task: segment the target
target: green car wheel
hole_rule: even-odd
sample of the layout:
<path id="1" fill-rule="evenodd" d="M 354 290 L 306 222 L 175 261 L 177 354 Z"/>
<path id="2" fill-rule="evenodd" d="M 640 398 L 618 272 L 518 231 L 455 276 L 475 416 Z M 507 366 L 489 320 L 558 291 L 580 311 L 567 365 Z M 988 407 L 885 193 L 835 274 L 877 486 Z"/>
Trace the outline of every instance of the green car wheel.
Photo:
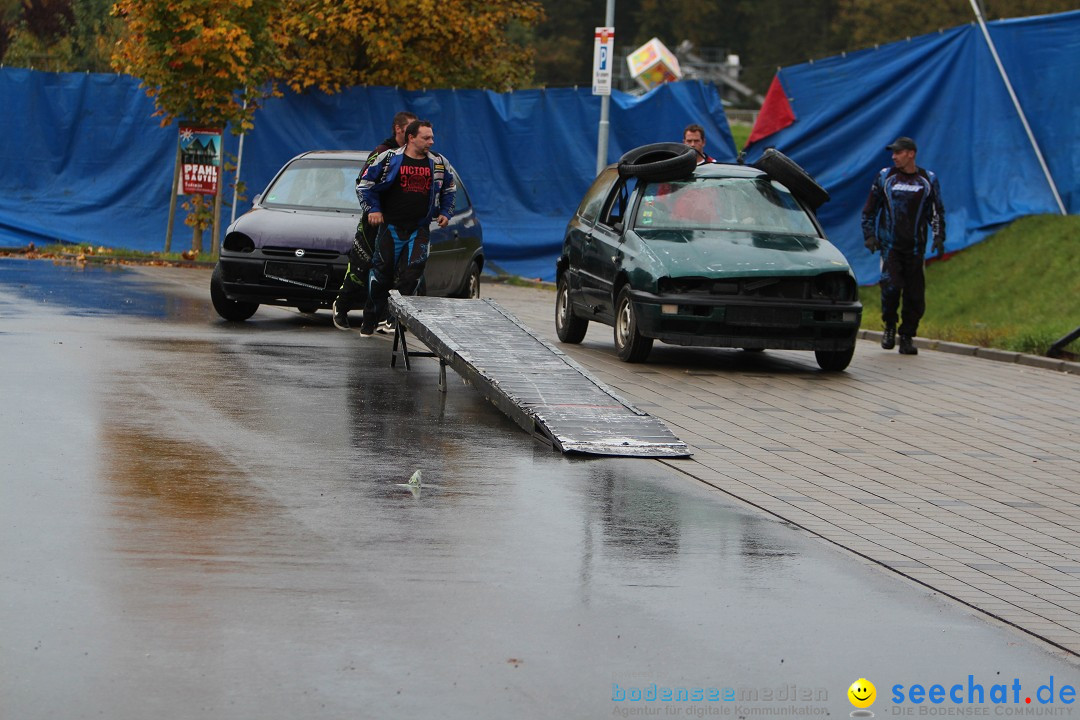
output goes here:
<path id="1" fill-rule="evenodd" d="M 651 351 L 653 344 L 653 339 L 641 335 L 638 331 L 638 323 L 628 284 L 620 290 L 617 300 L 614 331 L 614 339 L 618 356 L 623 362 L 637 363 L 645 361 Z"/>
<path id="2" fill-rule="evenodd" d="M 568 283 L 565 274 L 560 274 L 557 285 L 556 314 L 555 321 L 557 334 L 561 342 L 575 344 L 580 343 L 585 336 L 588 328 L 589 321 L 575 316 L 570 303 Z"/>
<path id="3" fill-rule="evenodd" d="M 825 371 L 830 372 L 839 372 L 845 370 L 851 362 L 856 348 L 853 345 L 850 349 L 837 351 L 815 351 L 816 358 L 820 368 Z"/>

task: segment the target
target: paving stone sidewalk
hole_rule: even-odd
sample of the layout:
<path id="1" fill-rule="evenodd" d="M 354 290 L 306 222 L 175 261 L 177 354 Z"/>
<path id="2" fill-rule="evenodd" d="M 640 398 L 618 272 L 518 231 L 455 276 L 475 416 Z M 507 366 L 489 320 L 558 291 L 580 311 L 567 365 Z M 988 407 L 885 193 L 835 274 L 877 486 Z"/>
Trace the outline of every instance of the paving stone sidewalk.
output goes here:
<path id="1" fill-rule="evenodd" d="M 633 403 L 663 420 L 694 452 L 693 459 L 657 461 L 793 524 L 1078 656 L 1080 650 L 1080 375 L 953 353 L 924 350 L 915 358 L 882 350 L 876 342 L 861 339 L 850 370 L 840 374 L 819 373 L 812 353 L 769 351 L 763 353 L 681 348 L 657 344 L 647 364 L 624 364 L 614 356 L 611 327 L 592 324 L 582 346 L 558 346 Z M 488 283 L 481 294 L 494 299 L 555 344 L 553 291 Z"/>

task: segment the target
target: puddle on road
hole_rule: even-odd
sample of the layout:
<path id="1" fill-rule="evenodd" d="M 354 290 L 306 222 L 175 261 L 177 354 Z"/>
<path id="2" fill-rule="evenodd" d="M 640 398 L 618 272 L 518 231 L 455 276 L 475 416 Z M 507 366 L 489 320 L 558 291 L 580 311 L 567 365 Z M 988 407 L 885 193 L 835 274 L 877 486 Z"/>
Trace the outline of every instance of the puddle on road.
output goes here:
<path id="1" fill-rule="evenodd" d="M 263 554 L 273 554 L 274 533 L 259 530 L 273 524 L 271 507 L 247 480 L 246 474 L 212 448 L 159 435 L 145 428 L 122 422 L 104 422 L 101 428 L 100 464 L 110 511 L 118 520 L 110 530 L 116 550 L 140 565 L 158 569 L 186 567 L 219 573 L 258 562 Z M 191 586 L 195 579 L 190 577 L 185 586 Z"/>
<path id="2" fill-rule="evenodd" d="M 170 296 L 157 289 L 145 278 L 119 265 L 85 265 L 13 258 L 0 258 L 0 288 L 31 300 L 35 305 L 53 308 L 69 315 L 80 317 L 110 315 L 125 315 L 190 322 L 208 318 L 207 304 L 193 299 Z"/>

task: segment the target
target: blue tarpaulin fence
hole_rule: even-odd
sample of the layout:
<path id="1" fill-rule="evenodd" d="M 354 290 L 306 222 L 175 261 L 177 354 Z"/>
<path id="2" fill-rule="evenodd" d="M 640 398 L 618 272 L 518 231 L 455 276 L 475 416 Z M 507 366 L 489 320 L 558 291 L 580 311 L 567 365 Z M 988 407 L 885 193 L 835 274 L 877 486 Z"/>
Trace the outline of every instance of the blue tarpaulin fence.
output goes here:
<path id="1" fill-rule="evenodd" d="M 407 109 L 433 122 L 437 149 L 446 155 L 461 173 L 483 223 L 488 257 L 502 268 L 519 275 L 552 279 L 565 225 L 595 174 L 600 99 L 586 89 L 568 88 L 497 93 L 477 90 L 406 91 L 387 87 L 358 87 L 333 95 L 310 93 L 271 99 L 256 113 L 254 130 L 245 137 L 240 173 L 250 198 L 260 191 L 289 158 L 312 149 L 369 149 L 389 134 L 390 119 L 397 110 Z M 163 249 L 177 141 L 177 125 L 161 128 L 152 104 L 134 77 L 118 75 L 45 73 L 6 67 L 0 75 L 0 246 L 65 241 L 149 251 Z M 734 145 L 716 87 L 697 81 L 665 84 L 639 98 L 615 91 L 611 104 L 610 162 L 632 147 L 650 142 L 679 140 L 684 126 L 694 121 L 706 127 L 709 152 L 719 159 L 734 160 Z M 191 233 L 180 210 L 174 226 L 173 249 L 188 248 Z M 226 132 L 223 150 L 236 155 L 239 139 Z M 249 201 L 238 204 L 237 216 L 251 206 Z M 223 209 L 223 226 L 232 211 Z"/>
<path id="2" fill-rule="evenodd" d="M 778 76 L 797 119 L 792 125 L 755 143 L 747 153 L 750 162 L 769 146 L 789 154 L 831 192 L 832 198 L 818 213 L 831 240 L 844 252 L 864 284 L 880 278 L 879 258 L 864 249 L 859 217 L 875 172 L 892 163 L 885 146 L 901 134 L 917 139 L 919 164 L 938 174 L 946 209 L 948 251 L 955 251 L 980 241 L 1005 224 L 1027 215 L 1060 211 L 979 27 L 973 24 L 837 57 L 781 69 Z M 988 29 L 1069 214 L 1080 212 L 1080 81 L 1080 11 L 989 23 Z"/>
<path id="3" fill-rule="evenodd" d="M 750 148 L 750 161 L 771 145 L 794 157 L 830 191 L 833 199 L 819 210 L 823 225 L 866 283 L 878 281 L 878 258 L 864 250 L 858 217 L 875 171 L 891 163 L 884 146 L 900 134 L 917 138 L 919 163 L 939 174 L 947 213 L 949 252 L 974 244 L 1008 222 L 1025 215 L 1058 212 L 1054 199 L 978 27 L 974 24 L 781 70 L 778 75 L 798 120 Z M 269 100 L 256 116 L 256 128 L 246 136 L 241 174 L 249 197 L 260 191 L 284 161 L 308 149 L 368 149 L 388 134 L 392 113 L 406 108 L 435 123 L 436 145 L 461 171 L 483 221 L 489 258 L 512 273 L 551 280 L 565 224 L 594 175 L 600 100 L 587 89 L 554 89 L 511 92 L 437 90 L 418 92 L 376 87 L 351 89 L 336 95 L 312 93 Z M 54 74 L 7 68 L 0 73 L 0 245 L 62 240 L 154 251 L 163 247 L 176 142 L 176 125 L 162 129 L 152 115 L 154 106 L 133 77 L 112 75 Z M 989 29 L 1069 212 L 1080 212 L 1080 83 L 1074 77 L 1080 65 L 1080 11 L 989 23 Z M 639 98 L 615 92 L 612 102 L 609 160 L 642 143 L 678 139 L 685 124 L 699 121 L 707 130 L 709 154 L 726 162 L 735 158 L 733 143 L 716 88 L 696 82 L 668 83 Z M 185 248 L 190 234 L 179 213 L 174 228 L 174 248 Z M 226 133 L 225 151 L 236 154 L 237 138 Z"/>

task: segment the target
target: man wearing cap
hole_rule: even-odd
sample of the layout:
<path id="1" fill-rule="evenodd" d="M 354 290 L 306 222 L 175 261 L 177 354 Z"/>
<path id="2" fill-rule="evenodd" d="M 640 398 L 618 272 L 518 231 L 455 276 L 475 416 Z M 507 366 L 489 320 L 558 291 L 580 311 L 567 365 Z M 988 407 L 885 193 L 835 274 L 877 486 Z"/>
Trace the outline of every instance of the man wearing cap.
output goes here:
<path id="1" fill-rule="evenodd" d="M 919 322 L 925 311 L 925 285 L 923 262 L 929 230 L 933 237 L 933 251 L 939 256 L 944 253 L 945 233 L 944 210 L 938 181 L 934 172 L 916 166 L 916 144 L 910 137 L 900 137 L 885 148 L 892 152 L 893 167 L 883 168 L 875 178 L 862 213 L 862 226 L 866 248 L 872 253 L 881 250 L 881 295 L 882 317 L 885 328 L 881 344 L 884 349 L 896 347 L 896 336 L 899 332 L 899 353 L 914 355 L 918 352 L 913 342 Z M 899 313 L 902 299 L 902 322 Z"/>

